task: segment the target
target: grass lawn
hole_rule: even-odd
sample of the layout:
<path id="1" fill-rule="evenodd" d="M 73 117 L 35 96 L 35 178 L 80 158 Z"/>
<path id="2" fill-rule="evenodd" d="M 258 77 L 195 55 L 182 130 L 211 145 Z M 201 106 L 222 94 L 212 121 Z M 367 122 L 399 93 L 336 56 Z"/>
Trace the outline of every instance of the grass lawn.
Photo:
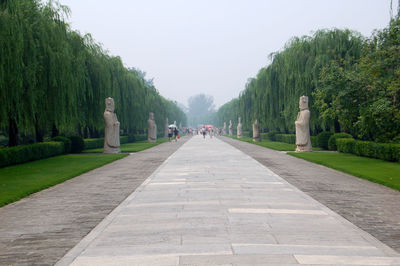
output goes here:
<path id="1" fill-rule="evenodd" d="M 226 136 L 237 140 L 238 140 L 247 142 L 253 144 L 261 146 L 275 150 L 282 151 L 293 151 L 296 149 L 296 145 L 295 144 L 291 144 L 280 142 L 276 142 L 265 140 L 260 141 L 262 142 L 253 142 L 252 138 L 248 137 L 243 137 L 239 139 L 237 137 L 231 136 Z"/>
<path id="2" fill-rule="evenodd" d="M 104 165 L 129 155 L 126 154 L 116 154 L 86 155 L 80 154 L 78 155 L 63 155 L 26 163 L 2 168 L 0 168 L 0 206 L 2 206 L 18 200 L 28 195 L 57 184 Z"/>
<path id="3" fill-rule="evenodd" d="M 121 148 L 121 152 L 138 152 L 155 146 L 168 141 L 168 139 L 166 138 L 159 138 L 158 137 L 157 142 L 152 143 L 148 143 L 146 139 L 146 141 L 138 141 L 138 142 L 122 144 L 120 148 Z M 103 148 L 97 148 L 95 149 L 88 149 L 83 151 L 83 153 L 101 153 L 103 152 Z"/>
<path id="4" fill-rule="evenodd" d="M 247 142 L 253 144 L 265 147 L 271 149 L 279 151 L 295 151 L 296 149 L 296 145 L 294 144 L 290 144 L 282 142 L 278 142 L 266 140 L 262 140 L 261 142 L 255 142 L 249 137 L 243 137 L 239 139 L 237 137 L 233 136 L 226 136 L 234 139 Z M 321 151 L 322 149 L 318 147 L 313 147 L 313 150 L 316 151 Z"/>
<path id="5" fill-rule="evenodd" d="M 400 191 L 400 163 L 393 162 L 389 162 L 381 160 L 357 156 L 355 155 L 343 153 L 321 152 L 323 153 L 288 153 L 289 155 L 320 164 L 367 180 L 387 186 Z"/>

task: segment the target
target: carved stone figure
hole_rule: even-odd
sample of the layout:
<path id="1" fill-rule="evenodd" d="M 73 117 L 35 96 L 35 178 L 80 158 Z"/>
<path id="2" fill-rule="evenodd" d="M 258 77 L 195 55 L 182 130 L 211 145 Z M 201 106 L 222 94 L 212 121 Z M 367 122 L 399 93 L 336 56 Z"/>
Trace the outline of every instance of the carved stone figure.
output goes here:
<path id="1" fill-rule="evenodd" d="M 165 126 L 164 135 L 165 138 L 168 138 L 169 129 L 169 125 L 168 118 L 166 118 Z"/>
<path id="2" fill-rule="evenodd" d="M 148 142 L 156 142 L 157 140 L 157 128 L 156 124 L 154 120 L 154 113 L 150 112 L 149 114 L 148 125 Z"/>
<path id="3" fill-rule="evenodd" d="M 301 96 L 300 98 L 299 105 L 300 111 L 298 114 L 296 122 L 295 120 L 296 134 L 296 146 L 297 144 L 296 152 L 311 152 L 312 148 L 310 136 L 310 129 L 309 125 L 310 119 L 310 112 L 308 106 L 308 97 L 306 96 Z"/>
<path id="4" fill-rule="evenodd" d="M 232 122 L 230 119 L 229 126 L 229 136 L 233 136 L 232 126 Z"/>
<path id="5" fill-rule="evenodd" d="M 237 138 L 242 138 L 242 128 L 241 119 L 239 116 L 238 120 L 237 131 Z"/>
<path id="6" fill-rule="evenodd" d="M 260 134 L 259 126 L 257 118 L 256 118 L 254 123 L 253 124 L 253 141 L 255 142 L 259 142 L 261 141 Z"/>
<path id="7" fill-rule="evenodd" d="M 120 130 L 120 123 L 118 122 L 116 114 L 114 112 L 115 107 L 114 106 L 114 100 L 109 97 L 104 100 L 106 101 L 105 102 L 106 108 L 104 112 L 105 130 L 104 145 L 104 149 L 103 153 L 120 153 L 120 140 L 119 136 Z"/>
<path id="8" fill-rule="evenodd" d="M 224 122 L 224 125 L 222 133 L 224 135 L 226 135 L 226 122 Z"/>
<path id="9" fill-rule="evenodd" d="M 182 133 L 183 131 L 183 129 L 181 121 L 179 124 L 179 129 Z"/>

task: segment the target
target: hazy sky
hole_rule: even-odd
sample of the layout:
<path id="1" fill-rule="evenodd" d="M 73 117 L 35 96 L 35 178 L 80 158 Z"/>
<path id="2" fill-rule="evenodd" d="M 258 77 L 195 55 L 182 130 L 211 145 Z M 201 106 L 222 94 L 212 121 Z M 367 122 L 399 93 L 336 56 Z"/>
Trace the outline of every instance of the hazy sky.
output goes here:
<path id="1" fill-rule="evenodd" d="M 309 35 L 314 31 L 325 28 L 349 28 L 360 32 L 368 37 L 374 29 L 380 29 L 388 25 L 390 14 L 390 0 L 196 0 L 58 0 L 63 4 L 70 6 L 72 13 L 69 20 L 73 28 L 84 34 L 89 32 L 112 55 L 120 56 L 127 67 L 136 67 L 148 73 L 146 78 L 154 78 L 155 86 L 164 97 L 186 104 L 189 97 L 201 93 L 212 95 L 217 107 L 238 96 L 244 88 L 248 78 L 255 76 L 260 68 L 268 64 L 268 55 L 281 49 L 291 37 Z"/>

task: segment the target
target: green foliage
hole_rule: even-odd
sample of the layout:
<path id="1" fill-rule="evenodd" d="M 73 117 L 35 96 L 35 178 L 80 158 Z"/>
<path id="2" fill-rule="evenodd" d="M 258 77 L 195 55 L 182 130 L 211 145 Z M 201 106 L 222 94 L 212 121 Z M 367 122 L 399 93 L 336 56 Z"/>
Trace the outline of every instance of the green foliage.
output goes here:
<path id="1" fill-rule="evenodd" d="M 400 162 L 400 144 L 380 143 L 373 142 L 367 141 L 356 141 L 355 143 L 354 150 L 354 154 L 361 156 L 380 159 L 388 161 L 396 161 Z"/>
<path id="2" fill-rule="evenodd" d="M 129 142 L 129 137 L 127 136 L 120 136 L 120 144 L 130 143 Z"/>
<path id="3" fill-rule="evenodd" d="M 316 137 L 317 142 L 317 146 L 322 148 L 326 150 L 328 149 L 328 144 L 330 137 L 334 134 L 331 132 L 324 131 L 324 132 L 319 133 Z"/>
<path id="4" fill-rule="evenodd" d="M 155 146 L 168 141 L 168 139 L 164 138 L 161 138 L 157 139 L 157 142 L 152 142 L 150 143 L 146 141 L 148 140 L 133 142 L 135 143 L 130 143 L 122 144 L 120 148 L 122 153 L 123 152 L 127 152 L 125 153 L 132 152 L 138 152 Z M 89 149 L 82 151 L 85 153 L 101 153 L 103 152 L 103 148 L 98 148 L 96 149 Z"/>
<path id="5" fill-rule="evenodd" d="M 340 138 L 353 138 L 352 135 L 351 135 L 347 133 L 335 133 L 329 138 L 328 143 L 328 149 L 334 151 L 338 150 L 337 149 L 336 140 Z"/>
<path id="6" fill-rule="evenodd" d="M 72 142 L 71 141 L 69 138 L 62 136 L 59 136 L 52 138 L 52 141 L 61 142 L 65 143 L 64 144 L 65 149 L 65 153 L 70 153 L 71 151 Z"/>
<path id="7" fill-rule="evenodd" d="M 248 80 L 245 89 L 239 96 L 221 107 L 217 113 L 218 124 L 222 125 L 224 121 L 237 121 L 237 117 L 241 116 L 244 130 L 250 129 L 255 118 L 259 120 L 260 128 L 270 131 L 278 131 L 284 133 L 294 133 L 295 129 L 294 123 L 299 109 L 299 97 L 303 95 L 309 96 L 309 104 L 312 116 L 310 123 L 311 131 L 316 133 L 323 129 L 330 130 L 331 124 L 321 125 L 312 92 L 319 86 L 319 78 L 322 67 L 326 65 L 333 60 L 344 60 L 348 62 L 352 62 L 360 57 L 362 46 L 362 39 L 359 34 L 346 30 L 336 30 L 319 30 L 312 36 L 306 36 L 299 38 L 293 38 L 282 51 L 271 54 L 271 64 L 261 69 L 255 77 Z"/>
<path id="8" fill-rule="evenodd" d="M 287 153 L 290 155 L 323 165 L 340 171 L 384 185 L 400 191 L 400 164 L 391 162 L 357 156 L 350 154 L 338 153 L 325 152 L 321 153 Z"/>
<path id="9" fill-rule="evenodd" d="M 340 132 L 347 132 L 359 139 L 380 142 L 398 142 L 400 134 L 400 17 L 396 16 L 387 28 L 376 32 L 369 38 L 364 38 L 360 34 L 347 30 L 319 30 L 314 35 L 300 38 L 294 38 L 280 51 L 271 55 L 271 64 L 261 69 L 255 77 L 248 80 L 245 89 L 239 96 L 222 106 L 217 113 L 217 120 L 219 125 L 230 120 L 237 121 L 237 116 L 242 118 L 244 131 L 250 129 L 254 118 L 258 118 L 262 130 L 275 131 L 286 133 L 294 133 L 294 123 L 298 109 L 298 100 L 301 95 L 308 95 L 311 114 L 310 127 L 313 134 L 323 131 Z"/>
<path id="10" fill-rule="evenodd" d="M 310 136 L 311 141 L 313 149 L 315 147 L 319 147 L 318 143 L 317 136 Z"/>
<path id="11" fill-rule="evenodd" d="M 57 184 L 74 177 L 111 162 L 122 158 L 129 155 L 125 154 L 88 155 L 80 155 L 63 155 L 50 158 L 33 162 L 6 167 L 0 169 L 0 206 L 16 201 L 28 195 Z M 60 147 L 64 145 L 59 142 Z"/>
<path id="12" fill-rule="evenodd" d="M 388 161 L 395 161 L 400 162 L 400 144 L 385 143 L 381 143 L 366 141 L 360 141 L 352 139 L 338 139 L 336 140 L 338 151 L 346 153 L 351 153 L 360 156 L 373 158 L 380 159 Z"/>
<path id="13" fill-rule="evenodd" d="M 39 143 L 28 145 L 22 145 L 14 147 L 6 148 L 0 148 L 0 167 L 4 167 L 10 165 L 18 164 L 50 157 L 53 156 L 63 154 L 65 150 L 64 142 L 42 142 L 44 143 Z"/>
<path id="14" fill-rule="evenodd" d="M 91 139 L 84 139 L 84 150 L 91 149 L 99 148 L 104 146 L 104 138 L 93 138 Z"/>
<path id="15" fill-rule="evenodd" d="M 74 135 L 98 137 L 104 130 L 103 114 L 105 106 L 104 101 L 106 97 L 114 97 L 116 112 L 122 131 L 131 134 L 142 133 L 147 127 L 148 112 L 154 112 L 159 131 L 163 132 L 166 118 L 186 124 L 186 116 L 176 103 L 162 97 L 154 86 L 151 80 L 145 80 L 145 72 L 132 68 L 125 68 L 121 58 L 109 55 L 102 47 L 91 38 L 90 34 L 83 36 L 71 29 L 64 19 L 68 14 L 68 9 L 54 1 L 44 4 L 36 0 L 19 0 L 17 1 L 3 1 L 0 5 L 0 100 L 0 130 L 6 132 L 12 146 L 22 136 L 33 136 L 38 141 L 49 135 L 52 128 L 57 130 L 61 135 Z"/>
<path id="16" fill-rule="evenodd" d="M 356 142 L 357 141 L 352 138 L 337 138 L 336 141 L 337 151 L 345 153 L 354 153 L 354 147 Z"/>
<path id="17" fill-rule="evenodd" d="M 320 114 L 320 119 L 326 124 L 332 124 L 336 123 L 340 130 L 348 132 L 360 139 L 367 140 L 374 140 L 380 142 L 392 142 L 400 133 L 400 20 L 398 18 L 391 21 L 389 27 L 380 31 L 376 31 L 372 37 L 364 41 L 361 57 L 356 61 L 340 60 L 333 60 L 321 70 L 320 83 L 314 93 L 317 108 Z"/>
<path id="18" fill-rule="evenodd" d="M 74 153 L 79 153 L 83 150 L 85 146 L 83 138 L 79 136 L 70 136 L 69 138 L 71 141 L 71 152 Z"/>
<path id="19" fill-rule="evenodd" d="M 282 142 L 290 144 L 296 144 L 296 135 L 294 134 L 276 134 L 275 136 L 275 140 L 278 142 Z"/>
<path id="20" fill-rule="evenodd" d="M 278 134 L 278 132 L 273 131 L 269 131 L 271 132 L 266 133 L 266 140 L 275 141 L 276 141 L 276 134 Z"/>

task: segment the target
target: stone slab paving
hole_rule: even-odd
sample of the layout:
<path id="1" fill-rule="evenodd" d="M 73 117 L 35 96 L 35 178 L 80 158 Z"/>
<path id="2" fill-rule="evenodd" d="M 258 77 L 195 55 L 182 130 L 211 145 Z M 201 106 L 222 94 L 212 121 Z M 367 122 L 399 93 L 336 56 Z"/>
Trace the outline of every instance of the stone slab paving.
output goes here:
<path id="1" fill-rule="evenodd" d="M 149 178 L 61 260 L 56 265 L 255 265 L 400 265 L 400 255 L 396 252 L 346 220 L 292 185 L 249 156 L 218 139 L 204 139 L 198 135 L 186 143 L 163 163 Z"/>
<path id="2" fill-rule="evenodd" d="M 61 258 L 85 236 L 144 181 L 148 177 L 175 151 L 188 139 L 183 137 L 178 143 L 164 143 L 150 149 L 139 152 L 50 188 L 34 194 L 10 205 L 0 208 L 0 265 L 53 265 Z"/>
<path id="3" fill-rule="evenodd" d="M 221 137 L 222 140 L 239 149 L 270 169 L 284 179 L 340 215 L 397 251 L 400 252 L 400 192 L 387 187 L 340 172 L 329 168 L 287 155 L 285 152 L 279 152 L 256 145 L 240 141 L 225 137 Z"/>

